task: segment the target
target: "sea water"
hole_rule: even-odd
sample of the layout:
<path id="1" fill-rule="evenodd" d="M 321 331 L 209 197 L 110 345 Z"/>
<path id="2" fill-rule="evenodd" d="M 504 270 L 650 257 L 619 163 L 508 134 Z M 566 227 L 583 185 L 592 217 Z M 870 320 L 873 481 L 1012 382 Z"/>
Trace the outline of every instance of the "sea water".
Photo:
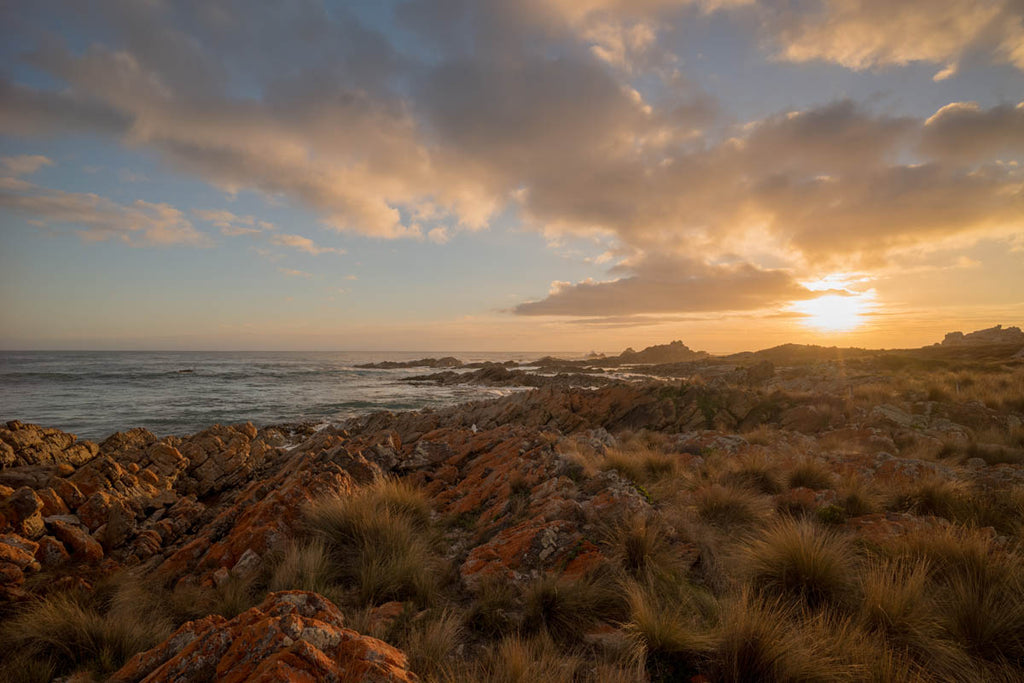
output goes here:
<path id="1" fill-rule="evenodd" d="M 55 427 L 95 441 L 130 427 L 144 426 L 160 436 L 189 434 L 216 423 L 229 424 L 250 421 L 258 425 L 309 421 L 326 424 L 377 410 L 405 410 L 438 407 L 499 395 L 514 390 L 472 386 L 440 386 L 404 383 L 401 379 L 438 371 L 427 368 L 379 370 L 353 367 L 367 362 L 411 360 L 426 357 L 456 356 L 465 362 L 537 359 L 543 353 L 357 352 L 41 352 L 0 351 L 0 422 L 16 420 Z"/>

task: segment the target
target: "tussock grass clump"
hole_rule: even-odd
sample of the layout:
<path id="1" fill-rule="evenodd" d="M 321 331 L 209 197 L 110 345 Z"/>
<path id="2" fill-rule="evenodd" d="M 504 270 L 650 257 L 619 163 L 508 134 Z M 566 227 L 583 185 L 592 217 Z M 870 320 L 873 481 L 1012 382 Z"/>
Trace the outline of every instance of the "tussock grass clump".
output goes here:
<path id="1" fill-rule="evenodd" d="M 963 489 L 958 483 L 935 476 L 900 486 L 892 496 L 887 506 L 891 511 L 910 512 L 917 515 L 932 515 L 953 521 L 957 520 L 963 507 L 962 503 Z"/>
<path id="2" fill-rule="evenodd" d="M 523 595 L 524 609 L 522 626 L 525 633 L 544 631 L 557 642 L 564 643 L 579 642 L 586 630 L 602 620 L 619 620 L 625 617 L 626 609 L 619 585 L 609 571 L 598 569 L 576 579 L 567 579 L 550 575 L 543 576 L 527 586 Z"/>
<path id="3" fill-rule="evenodd" d="M 519 473 L 514 473 L 510 479 L 509 484 L 509 492 L 505 509 L 505 513 L 511 519 L 519 519 L 526 515 L 530 505 L 532 488 L 527 480 Z"/>
<path id="4" fill-rule="evenodd" d="M 414 626 L 403 645 L 409 657 L 410 666 L 424 681 L 438 681 L 455 680 L 457 670 L 455 664 L 463 639 L 463 629 L 460 617 L 451 610 L 443 610 L 435 616 L 423 620 Z"/>
<path id="5" fill-rule="evenodd" d="M 577 655 L 561 651 L 551 639 L 543 633 L 528 638 L 516 635 L 508 637 L 488 648 L 483 657 L 476 677 L 467 677 L 467 680 L 483 680 L 493 683 L 536 683 L 540 681 L 555 683 L 572 683 L 577 680 L 584 666 L 583 660 Z"/>
<path id="6" fill-rule="evenodd" d="M 378 509 L 403 518 L 416 528 L 421 530 L 429 528 L 432 519 L 430 503 L 424 494 L 410 483 L 397 479 L 386 478 L 376 482 L 371 486 L 361 492 L 357 496 L 365 497 L 365 501 Z"/>
<path id="7" fill-rule="evenodd" d="M 276 563 L 268 585 L 269 591 L 294 590 L 303 590 L 315 592 L 328 596 L 335 592 L 334 580 L 334 566 L 328 547 L 322 539 L 314 539 L 306 543 L 296 544 L 289 547 Z"/>
<path id="8" fill-rule="evenodd" d="M 1007 464 L 1016 465 L 1024 464 L 1024 448 L 1017 446 L 1010 446 L 998 444 L 989 444 L 969 443 L 961 452 L 963 458 L 981 458 L 986 464 L 991 465 Z"/>
<path id="9" fill-rule="evenodd" d="M 803 519 L 782 519 L 746 547 L 744 555 L 751 582 L 768 593 L 797 600 L 812 607 L 828 605 L 841 605 L 849 602 L 854 593 L 856 557 L 852 546 L 846 538 Z"/>
<path id="10" fill-rule="evenodd" d="M 793 608 L 779 599 L 767 599 L 749 591 L 745 591 L 723 606 L 722 620 L 716 634 L 716 645 L 711 656 L 708 669 L 712 680 L 734 683 L 744 683 L 748 681 L 792 681 L 833 680 L 837 670 L 835 662 L 808 647 L 794 626 L 796 614 Z"/>
<path id="11" fill-rule="evenodd" d="M 1024 580 L 1018 570 L 1009 575 L 997 571 L 996 575 L 976 575 L 961 573 L 954 576 L 938 598 L 944 626 L 956 642 L 962 644 L 972 655 L 991 662 L 1024 662 Z"/>
<path id="12" fill-rule="evenodd" d="M 1018 558 L 994 547 L 991 535 L 982 531 L 960 526 L 951 526 L 943 528 L 925 528 L 915 529 L 889 541 L 881 550 L 890 557 L 903 557 L 928 561 L 932 579 L 945 586 L 958 575 L 962 575 L 993 580 L 1000 580 L 1017 569 L 1020 563 Z"/>
<path id="13" fill-rule="evenodd" d="M 1018 667 L 1024 660 L 1024 560 L 1015 552 L 995 546 L 990 534 L 960 526 L 942 530 L 917 531 L 900 538 L 887 549 L 894 556 L 928 559 L 932 584 L 931 590 L 943 628 L 953 642 L 963 646 L 973 657 L 997 664 L 1006 661 L 1015 662 Z"/>
<path id="14" fill-rule="evenodd" d="M 631 581 L 625 587 L 630 615 L 624 629 L 632 644 L 633 657 L 644 664 L 651 680 L 686 680 L 700 672 L 714 647 L 714 640 L 710 634 L 707 624 L 714 616 L 716 605 L 713 598 L 683 584 L 678 584 L 674 595 L 652 585 Z"/>
<path id="15" fill-rule="evenodd" d="M 497 639 L 518 632 L 521 620 L 522 599 L 513 585 L 509 582 L 497 577 L 487 577 L 480 583 L 472 601 L 464 613 L 463 623 L 466 630 L 486 639 Z"/>
<path id="16" fill-rule="evenodd" d="M 876 490 L 868 486 L 864 480 L 858 477 L 847 477 L 841 482 L 837 492 L 837 499 L 838 503 L 849 517 L 856 517 L 876 513 L 882 508 L 882 499 Z"/>
<path id="17" fill-rule="evenodd" d="M 974 527 L 992 527 L 999 533 L 1012 536 L 1019 536 L 1024 525 L 1024 488 L 1005 488 L 984 490 L 978 489 L 973 490 L 963 498 L 960 513 L 960 521 Z"/>
<path id="18" fill-rule="evenodd" d="M 740 528 L 745 529 L 761 525 L 770 517 L 772 509 L 770 500 L 746 488 L 738 488 L 733 486 L 711 485 L 696 491 L 694 495 L 697 513 L 700 519 L 710 525 L 722 528 Z"/>
<path id="19" fill-rule="evenodd" d="M 307 523 L 314 536 L 327 547 L 334 569 L 334 581 L 356 588 L 359 600 L 366 605 L 395 600 L 413 600 L 420 604 L 428 604 L 436 595 L 441 567 L 432 550 L 428 529 L 430 520 L 429 507 L 420 493 L 406 484 L 386 480 L 350 496 L 324 498 L 311 505 L 306 514 Z"/>
<path id="20" fill-rule="evenodd" d="M 775 469 L 767 458 L 751 456 L 743 459 L 738 465 L 723 474 L 720 478 L 722 484 L 738 488 L 746 488 L 762 494 L 772 495 L 782 492 L 782 487 Z"/>
<path id="21" fill-rule="evenodd" d="M 833 488 L 833 475 L 830 469 L 822 463 L 811 459 L 805 459 L 797 463 L 790 471 L 788 477 L 788 484 L 790 488 L 804 487 L 815 490 L 823 490 Z"/>
<path id="22" fill-rule="evenodd" d="M 106 676 L 120 668 L 135 653 L 151 648 L 170 635 L 174 625 L 164 615 L 122 605 L 105 613 L 96 607 L 71 594 L 57 594 L 27 605 L 6 621 L 0 632 L 0 645 L 9 658 L 0 667 L 0 674 L 17 681 L 45 680 L 79 671 L 85 671 L 98 676 Z"/>
<path id="23" fill-rule="evenodd" d="M 635 483 L 643 485 L 647 485 L 673 476 L 678 472 L 679 464 L 678 456 L 647 448 L 634 450 L 609 450 L 605 455 L 601 469 L 610 469 L 618 472 Z"/>
<path id="24" fill-rule="evenodd" d="M 872 565 L 863 576 L 861 585 L 862 597 L 858 614 L 859 622 L 866 632 L 880 638 L 899 651 L 931 664 L 932 671 L 957 671 L 962 668 L 964 659 L 959 649 L 951 642 L 943 638 L 941 619 L 931 596 L 930 567 L 927 560 L 898 559 L 881 561 Z"/>
<path id="25" fill-rule="evenodd" d="M 635 513 L 621 518 L 606 527 L 603 532 L 603 543 L 606 553 L 611 559 L 626 575 L 636 578 L 644 578 L 652 576 L 674 576 L 685 569 L 681 564 L 679 555 L 673 545 L 670 531 L 660 515 L 652 513 Z"/>

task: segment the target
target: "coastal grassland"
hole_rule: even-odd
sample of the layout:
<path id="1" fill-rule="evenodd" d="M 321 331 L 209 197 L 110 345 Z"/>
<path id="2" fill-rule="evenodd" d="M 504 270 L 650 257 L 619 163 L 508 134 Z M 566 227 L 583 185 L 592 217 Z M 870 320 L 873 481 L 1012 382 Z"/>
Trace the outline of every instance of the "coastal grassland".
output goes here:
<path id="1" fill-rule="evenodd" d="M 963 404 L 977 402 L 994 410 L 1024 412 L 1024 362 L 1012 360 L 991 361 L 965 360 L 956 362 L 942 362 L 940 368 L 923 369 L 911 361 L 905 363 L 893 362 L 873 365 L 869 368 L 875 375 L 874 381 L 862 382 L 850 390 L 855 404 L 871 406 L 891 402 L 895 399 L 926 400 L 940 403 Z"/>
<path id="2" fill-rule="evenodd" d="M 773 399 L 826 407 L 802 432 L 774 418 L 733 431 L 698 428 L 682 435 L 643 429 L 612 434 L 603 429 L 559 435 L 545 428 L 511 458 L 511 467 L 480 467 L 478 483 L 459 490 L 472 454 L 457 469 L 379 478 L 346 494 L 319 498 L 302 510 L 302 527 L 253 573 L 206 587 L 123 574 L 86 589 L 55 590 L 12 611 L 0 629 L 0 648 L 11 653 L 0 666 L 0 679 L 36 681 L 82 672 L 101 681 L 134 653 L 154 645 L 187 620 L 215 613 L 229 618 L 261 602 L 269 591 L 304 589 L 325 595 L 343 611 L 348 627 L 401 648 L 422 681 L 570 681 L 577 683 L 686 681 L 702 675 L 708 681 L 1008 681 L 1024 679 L 1024 430 L 1014 394 L 1020 367 L 1004 367 L 1004 378 L 982 367 L 945 367 L 929 378 L 912 366 L 870 367 L 877 376 L 816 404 L 814 391 L 764 392 Z M 542 565 L 537 545 L 484 548 L 498 571 L 474 573 L 467 558 L 508 530 L 543 529 L 553 522 L 571 539 L 552 546 L 554 560 Z M 482 438 L 475 443 L 486 459 L 505 444 Z"/>

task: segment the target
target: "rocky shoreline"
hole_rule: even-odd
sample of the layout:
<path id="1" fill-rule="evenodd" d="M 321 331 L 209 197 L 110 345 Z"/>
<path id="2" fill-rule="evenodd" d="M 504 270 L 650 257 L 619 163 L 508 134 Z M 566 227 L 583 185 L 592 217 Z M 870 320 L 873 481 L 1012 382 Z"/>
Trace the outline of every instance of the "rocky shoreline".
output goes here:
<path id="1" fill-rule="evenodd" d="M 780 368 L 763 361 L 725 368 L 710 378 L 616 382 L 594 373 L 545 383 L 538 389 L 441 410 L 374 414 L 329 427 L 218 425 L 189 436 L 160 438 L 145 429 L 131 429 L 94 444 L 58 430 L 13 421 L 0 428 L 0 609 L 10 619 L 62 594 L 96 595 L 110 578 L 127 574 L 170 590 L 221 591 L 245 585 L 253 602 L 236 614 L 214 612 L 174 625 L 175 631 L 107 673 L 116 681 L 207 680 L 214 674 L 236 680 L 431 680 L 431 668 L 394 645 L 406 643 L 387 625 L 425 618 L 430 609 L 400 591 L 360 602 L 343 583 L 332 588 L 338 604 L 300 584 L 269 591 L 284 556 L 307 536 L 309 507 L 326 498 L 358 497 L 382 481 L 403 481 L 425 496 L 450 610 L 472 623 L 473 608 L 499 580 L 519 596 L 497 609 L 520 634 L 530 618 L 524 596 L 538 580 L 577 580 L 622 561 L 608 535 L 609 520 L 658 519 L 661 539 L 681 575 L 702 576 L 716 557 L 682 514 L 707 524 L 701 502 L 744 463 L 763 461 L 784 473 L 809 463 L 826 470 L 825 482 L 763 489 L 757 495 L 770 514 L 824 520 L 857 542 L 878 543 L 919 529 L 945 529 L 963 521 L 941 510 L 893 505 L 858 508 L 849 503 L 843 482 L 853 477 L 865 486 L 888 490 L 925 480 L 948 481 L 959 490 L 1019 498 L 1024 482 L 1024 395 L 1014 399 L 1014 386 L 987 401 L 947 393 L 938 380 L 929 388 L 877 361 L 862 365 L 840 361 Z M 612 610 L 589 621 L 573 647 L 605 652 L 631 643 L 630 617 Z M 997 551 L 1020 542 L 1020 506 L 1011 526 L 978 523 Z M 484 632 L 462 636 L 453 659 L 474 667 L 492 638 Z M 654 452 L 665 474 L 652 477 L 614 459 Z M 1005 358 L 985 371 L 1020 382 L 1021 362 Z M 520 375 L 497 365 L 480 369 L 488 381 Z M 652 663 L 647 663 L 632 680 L 651 680 Z M 576 378 L 606 381 L 599 386 L 575 386 Z M 414 381 L 449 381 L 446 373 Z M 362 631 L 350 627 L 358 612 Z"/>

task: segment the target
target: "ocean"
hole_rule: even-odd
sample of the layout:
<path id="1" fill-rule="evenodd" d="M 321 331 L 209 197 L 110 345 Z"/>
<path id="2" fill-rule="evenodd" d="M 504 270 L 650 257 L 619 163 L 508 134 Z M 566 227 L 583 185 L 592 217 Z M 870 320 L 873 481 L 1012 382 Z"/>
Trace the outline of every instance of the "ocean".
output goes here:
<path id="1" fill-rule="evenodd" d="M 543 353 L 346 352 L 34 352 L 0 351 L 0 423 L 15 419 L 72 432 L 82 438 L 101 440 L 115 431 L 144 426 L 160 436 L 189 434 L 216 423 L 229 424 L 250 421 L 258 425 L 311 421 L 324 424 L 379 410 L 408 410 L 443 406 L 505 394 L 516 389 L 497 389 L 488 387 L 415 385 L 399 381 L 403 378 L 437 371 L 427 368 L 380 370 L 354 368 L 356 364 L 384 361 L 404 361 L 428 357 L 454 356 L 465 362 L 538 359 Z"/>

